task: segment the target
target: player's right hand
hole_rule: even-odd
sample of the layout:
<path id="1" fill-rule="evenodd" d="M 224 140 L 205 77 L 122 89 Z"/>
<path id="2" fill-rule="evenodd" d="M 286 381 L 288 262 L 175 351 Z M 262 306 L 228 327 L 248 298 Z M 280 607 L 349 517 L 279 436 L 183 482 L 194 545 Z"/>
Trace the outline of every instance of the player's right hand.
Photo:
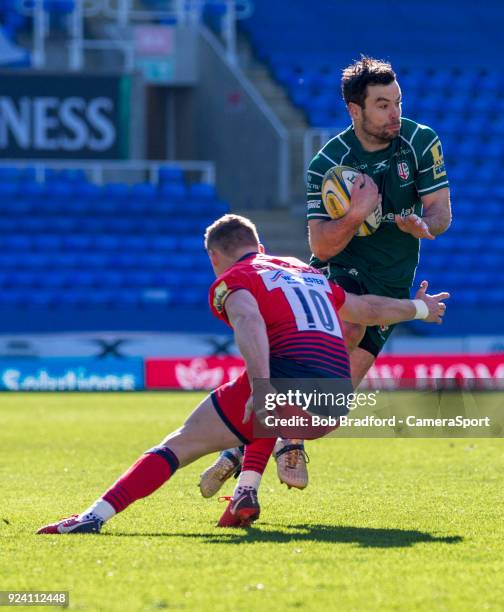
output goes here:
<path id="1" fill-rule="evenodd" d="M 428 286 L 428 281 L 425 280 L 421 282 L 420 287 L 415 295 L 415 299 L 420 299 L 425 302 L 429 310 L 429 315 L 426 319 L 422 319 L 426 322 L 431 322 L 441 324 L 442 322 L 442 318 L 446 312 L 446 304 L 442 301 L 450 298 L 450 294 L 447 292 L 443 292 L 434 295 L 430 295 L 426 293 Z"/>
<path id="2" fill-rule="evenodd" d="M 382 197 L 379 193 L 377 186 L 373 179 L 365 174 L 361 174 L 356 179 L 351 192 L 351 199 L 350 214 L 361 222 L 365 220 L 377 207 L 382 202 Z"/>

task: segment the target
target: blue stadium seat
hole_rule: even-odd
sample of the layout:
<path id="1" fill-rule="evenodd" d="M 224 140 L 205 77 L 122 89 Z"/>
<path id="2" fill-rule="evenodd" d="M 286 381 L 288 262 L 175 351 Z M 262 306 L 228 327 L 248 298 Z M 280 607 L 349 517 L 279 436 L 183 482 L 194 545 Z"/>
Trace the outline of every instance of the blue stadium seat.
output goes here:
<path id="1" fill-rule="evenodd" d="M 9 181 L 0 181 L 0 196 L 1 200 L 15 197 L 19 190 L 19 186 L 17 182 Z"/>
<path id="2" fill-rule="evenodd" d="M 60 173 L 60 180 L 75 183 L 84 183 L 87 179 L 85 172 L 81 169 L 63 169 Z"/>
<path id="3" fill-rule="evenodd" d="M 111 303 L 116 307 L 121 308 L 129 308 L 127 309 L 138 307 L 141 301 L 139 292 L 135 290 L 131 290 L 123 289 L 124 290 L 115 291 L 112 297 Z"/>
<path id="4" fill-rule="evenodd" d="M 29 298 L 30 293 L 27 294 L 21 291 L 10 290 L 8 291 L 0 292 L 0 308 L 12 308 L 17 309 L 25 304 Z"/>
<path id="5" fill-rule="evenodd" d="M 85 301 L 89 306 L 94 307 L 101 307 L 110 305 L 113 301 L 114 297 L 114 292 L 106 290 L 100 290 L 92 289 L 86 297 Z"/>
<path id="6" fill-rule="evenodd" d="M 103 191 L 101 187 L 92 183 L 86 182 L 78 183 L 75 185 L 76 193 L 76 197 L 81 200 L 83 199 L 93 201 L 102 195 L 102 191 Z"/>
<path id="7" fill-rule="evenodd" d="M 107 270 L 102 272 L 97 272 L 95 278 L 95 285 L 103 289 L 108 288 L 114 288 L 123 287 L 127 285 L 127 279 L 126 274 L 116 271 Z"/>
<path id="8" fill-rule="evenodd" d="M 21 174 L 21 170 L 18 168 L 5 166 L 0 168 L 0 184 L 7 182 L 15 183 L 20 178 Z"/>
<path id="9" fill-rule="evenodd" d="M 102 222 L 106 231 L 111 233 L 118 234 L 125 234 L 132 233 L 139 227 L 139 222 L 135 219 L 127 217 L 123 218 L 108 217 L 103 219 Z"/>
<path id="10" fill-rule="evenodd" d="M 111 264 L 114 269 L 122 270 L 130 270 L 141 266 L 141 256 L 136 253 L 126 253 L 120 252 L 113 255 L 111 259 Z"/>
<path id="11" fill-rule="evenodd" d="M 34 272 L 30 271 L 19 271 L 16 273 L 11 275 L 8 284 L 15 287 L 22 288 L 28 288 L 36 286 L 36 280 L 37 276 Z"/>
<path id="12" fill-rule="evenodd" d="M 58 295 L 58 305 L 62 307 L 68 307 L 72 308 L 82 306 L 87 303 L 88 296 L 90 292 L 85 290 L 77 289 L 68 289 Z"/>
<path id="13" fill-rule="evenodd" d="M 40 236 L 34 236 L 33 241 L 35 248 L 43 252 L 48 251 L 52 251 L 61 250 L 63 246 L 63 237 L 59 235 L 42 235 Z"/>
<path id="14" fill-rule="evenodd" d="M 156 288 L 154 289 L 145 289 L 140 293 L 140 297 L 143 307 L 153 308 L 165 307 L 171 300 L 172 296 L 169 290 L 165 288 Z"/>
<path id="15" fill-rule="evenodd" d="M 169 266 L 170 255 L 172 251 L 169 251 L 165 254 L 160 254 L 161 251 L 155 253 L 152 252 L 141 255 L 141 261 L 143 266 L 155 272 L 160 269 L 162 269 Z"/>
<path id="16" fill-rule="evenodd" d="M 185 186 L 181 184 L 175 183 L 164 183 L 160 185 L 159 192 L 163 199 L 169 202 L 173 202 L 175 203 L 184 201 L 187 196 L 187 192 Z"/>
<path id="17" fill-rule="evenodd" d="M 125 279 L 125 283 L 127 287 L 147 287 L 152 284 L 155 277 L 153 273 L 146 271 L 132 271 L 127 274 Z"/>
<path id="18" fill-rule="evenodd" d="M 39 285 L 48 289 L 50 288 L 56 290 L 70 285 L 70 282 L 73 277 L 73 273 L 66 272 L 59 270 L 53 270 L 49 273 L 41 274 L 40 273 L 38 283 Z"/>
<path id="19" fill-rule="evenodd" d="M 35 201 L 40 200 L 45 197 L 47 192 L 46 187 L 44 184 L 33 181 L 22 181 L 19 185 L 20 192 L 24 197 L 28 197 Z"/>
<path id="20" fill-rule="evenodd" d="M 162 236 L 153 238 L 150 244 L 151 248 L 157 251 L 167 251 L 171 252 L 175 250 L 179 243 L 175 236 Z"/>
<path id="21" fill-rule="evenodd" d="M 75 271 L 68 280 L 71 287 L 80 288 L 89 288 L 95 286 L 96 282 L 96 276 L 93 272 L 87 271 Z"/>
<path id="22" fill-rule="evenodd" d="M 45 291 L 39 289 L 28 294 L 27 306 L 33 308 L 47 308 L 56 304 L 58 298 L 57 294 L 52 291 Z"/>
<path id="23" fill-rule="evenodd" d="M 90 250 L 93 240 L 92 236 L 86 235 L 69 235 L 63 237 L 64 248 L 78 251 L 85 250 Z"/>
<path id="24" fill-rule="evenodd" d="M 125 200 L 129 195 L 130 190 L 127 184 L 120 183 L 109 183 L 104 186 L 102 192 L 102 197 L 106 200 Z"/>
<path id="25" fill-rule="evenodd" d="M 161 183 L 183 183 L 184 179 L 184 175 L 182 169 L 178 167 L 172 166 L 162 166 L 159 171 L 159 178 Z"/>
<path id="26" fill-rule="evenodd" d="M 31 239 L 27 236 L 23 235 L 11 235 L 0 238 L 1 242 L 6 249 L 14 251 L 29 251 L 32 247 L 32 243 Z"/>
<path id="27" fill-rule="evenodd" d="M 157 195 L 157 190 L 155 186 L 149 183 L 140 183 L 142 184 L 137 184 L 132 187 L 130 193 L 130 198 L 141 202 L 147 205 L 151 203 L 155 199 Z"/>
<path id="28" fill-rule="evenodd" d="M 114 251 L 119 249 L 122 245 L 122 241 L 120 237 L 115 235 L 103 235 L 101 236 L 95 236 L 93 240 L 94 246 L 97 251 Z"/>

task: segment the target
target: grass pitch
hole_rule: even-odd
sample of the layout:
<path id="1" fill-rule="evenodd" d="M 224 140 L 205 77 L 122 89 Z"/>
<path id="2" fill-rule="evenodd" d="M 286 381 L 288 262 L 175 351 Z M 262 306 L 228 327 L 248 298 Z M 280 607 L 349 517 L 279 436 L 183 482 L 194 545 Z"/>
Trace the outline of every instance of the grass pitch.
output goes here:
<path id="1" fill-rule="evenodd" d="M 504 453 L 503 440 L 329 439 L 309 443 L 311 485 L 305 492 L 289 491 L 278 482 L 274 465 L 269 465 L 261 490 L 262 517 L 252 530 L 223 530 L 213 527 L 225 505 L 199 497 L 198 476 L 210 459 L 204 459 L 180 471 L 165 487 L 109 522 L 100 536 L 34 536 L 38 526 L 86 508 L 137 456 L 179 425 L 200 398 L 201 394 L 5 395 L 0 396 L 0 590 L 69 590 L 72 610 L 272 610 L 276 609 L 309 610 L 502 610 L 504 603 L 503 481 Z"/>

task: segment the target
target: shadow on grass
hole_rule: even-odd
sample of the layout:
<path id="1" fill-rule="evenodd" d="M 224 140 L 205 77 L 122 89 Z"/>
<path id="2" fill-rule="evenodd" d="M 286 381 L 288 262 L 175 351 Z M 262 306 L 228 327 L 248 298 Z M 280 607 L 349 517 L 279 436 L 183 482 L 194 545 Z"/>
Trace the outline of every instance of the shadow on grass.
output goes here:
<path id="1" fill-rule="evenodd" d="M 421 543 L 457 544 L 463 541 L 462 536 L 450 536 L 438 537 L 426 532 L 411 530 L 346 526 L 337 526 L 317 524 L 312 525 L 306 524 L 291 525 L 286 532 L 284 526 L 265 523 L 260 525 L 246 529 L 219 529 L 209 533 L 112 533 L 103 535 L 111 537 L 155 537 L 186 538 L 212 544 L 238 544 L 264 542 L 285 543 L 294 542 L 309 542 L 352 543 L 364 548 L 383 548 L 408 547 Z M 262 529 L 262 527 L 282 528 L 282 530 L 276 529 Z"/>

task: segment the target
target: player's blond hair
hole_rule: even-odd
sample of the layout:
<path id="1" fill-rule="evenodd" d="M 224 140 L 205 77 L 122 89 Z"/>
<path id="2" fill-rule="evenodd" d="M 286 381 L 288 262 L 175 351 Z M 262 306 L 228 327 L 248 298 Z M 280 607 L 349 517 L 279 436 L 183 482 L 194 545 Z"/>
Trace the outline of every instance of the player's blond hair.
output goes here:
<path id="1" fill-rule="evenodd" d="M 239 215 L 231 214 L 226 214 L 218 219 L 208 227 L 205 232 L 204 243 L 207 250 L 216 248 L 228 255 L 232 255 L 236 251 L 244 246 L 249 246 L 257 249 L 259 246 L 259 238 L 256 227 L 250 219 Z"/>

